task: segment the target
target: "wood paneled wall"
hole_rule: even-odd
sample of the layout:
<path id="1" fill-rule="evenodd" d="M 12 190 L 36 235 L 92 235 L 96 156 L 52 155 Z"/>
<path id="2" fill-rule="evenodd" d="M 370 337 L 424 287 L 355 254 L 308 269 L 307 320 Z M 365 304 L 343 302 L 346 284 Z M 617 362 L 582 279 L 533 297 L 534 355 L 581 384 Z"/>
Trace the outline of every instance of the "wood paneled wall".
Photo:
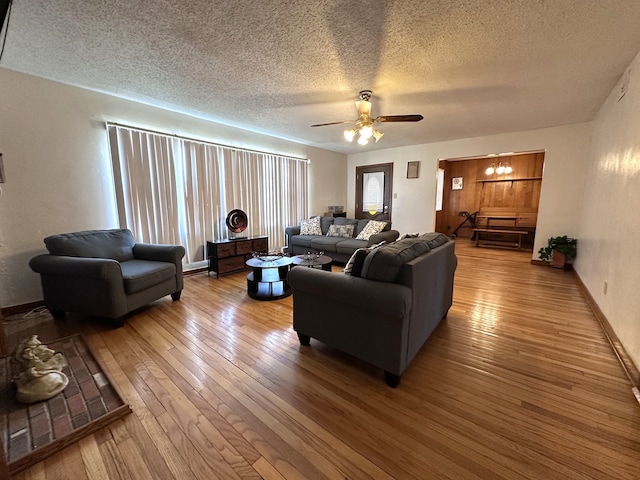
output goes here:
<path id="1" fill-rule="evenodd" d="M 442 160 L 439 167 L 445 170 L 443 210 L 436 213 L 436 230 L 449 236 L 464 219 L 460 212 L 465 211 L 471 214 L 484 208 L 508 208 L 517 211 L 522 210 L 530 212 L 537 211 L 540 195 L 544 158 L 544 152 L 508 156 L 462 160 Z M 513 168 L 512 174 L 499 174 L 486 175 L 485 171 L 493 162 L 497 166 L 498 162 L 507 163 Z M 468 221 L 458 232 L 457 237 L 471 237 L 472 231 Z M 462 190 L 452 190 L 452 178 L 461 177 L 463 184 Z"/>

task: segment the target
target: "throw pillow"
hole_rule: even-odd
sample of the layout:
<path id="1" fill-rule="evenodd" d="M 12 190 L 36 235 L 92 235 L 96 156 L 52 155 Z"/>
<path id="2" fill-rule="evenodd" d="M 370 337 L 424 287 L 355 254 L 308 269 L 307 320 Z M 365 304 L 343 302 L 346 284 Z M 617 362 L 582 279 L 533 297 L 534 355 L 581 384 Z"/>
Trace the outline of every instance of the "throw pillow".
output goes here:
<path id="1" fill-rule="evenodd" d="M 348 261 L 343 271 L 344 274 L 349 275 L 356 277 L 360 277 L 365 260 L 369 253 L 377 248 L 382 246 L 385 242 L 384 241 L 366 248 L 360 248 L 356 250 Z"/>
<path id="2" fill-rule="evenodd" d="M 369 248 L 360 248 L 355 251 L 346 264 L 343 271 L 344 274 L 359 277 L 361 276 L 361 272 L 364 261 L 369 252 Z"/>
<path id="3" fill-rule="evenodd" d="M 387 224 L 387 222 L 380 221 L 370 220 L 360 233 L 358 235 L 355 239 L 364 240 L 368 240 L 373 235 L 382 232 Z"/>
<path id="4" fill-rule="evenodd" d="M 300 227 L 300 235 L 322 235 L 321 227 L 320 222 L 320 217 L 316 216 L 311 218 L 308 220 L 302 220 Z"/>
<path id="5" fill-rule="evenodd" d="M 327 235 L 333 237 L 352 238 L 353 237 L 354 225 L 330 225 Z"/>
<path id="6" fill-rule="evenodd" d="M 409 233 L 403 234 L 399 239 L 398 237 L 398 241 L 407 238 L 417 238 L 419 235 L 419 233 L 415 232 L 417 233 Z"/>

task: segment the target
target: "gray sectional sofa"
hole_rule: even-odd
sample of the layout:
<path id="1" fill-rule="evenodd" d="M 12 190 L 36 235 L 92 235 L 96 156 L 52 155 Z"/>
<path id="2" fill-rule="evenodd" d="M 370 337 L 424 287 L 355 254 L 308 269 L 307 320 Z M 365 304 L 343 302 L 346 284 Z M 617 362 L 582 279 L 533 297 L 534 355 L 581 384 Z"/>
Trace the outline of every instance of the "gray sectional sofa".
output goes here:
<path id="1" fill-rule="evenodd" d="M 369 221 L 341 217 L 335 218 L 322 216 L 320 220 L 322 235 L 300 235 L 300 226 L 286 227 L 285 232 L 288 255 L 301 255 L 308 252 L 315 253 L 322 251 L 336 262 L 346 263 L 357 249 L 363 248 L 383 242 L 388 243 L 395 241 L 399 236 L 399 232 L 391 229 L 391 223 L 388 223 L 383 231 L 373 235 L 367 240 L 359 240 L 355 238 L 363 229 Z M 331 225 L 354 225 L 353 238 L 347 238 L 327 236 Z"/>
<path id="2" fill-rule="evenodd" d="M 447 314 L 452 303 L 454 275 L 457 265 L 455 243 L 442 234 L 431 233 L 415 238 L 408 238 L 368 251 L 359 251 L 356 256 L 351 275 L 306 268 L 295 268 L 288 273 L 288 280 L 293 292 L 293 326 L 302 345 L 309 345 L 311 337 L 384 370 L 387 385 L 396 387 L 404 371 L 440 322 Z"/>

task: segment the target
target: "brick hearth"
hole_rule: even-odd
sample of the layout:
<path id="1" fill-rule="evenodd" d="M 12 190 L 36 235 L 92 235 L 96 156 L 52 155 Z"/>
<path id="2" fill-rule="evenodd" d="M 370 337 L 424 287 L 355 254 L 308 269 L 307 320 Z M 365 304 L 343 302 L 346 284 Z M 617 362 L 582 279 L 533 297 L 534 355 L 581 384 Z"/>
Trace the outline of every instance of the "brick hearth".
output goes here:
<path id="1" fill-rule="evenodd" d="M 89 350 L 81 336 L 77 335 L 46 343 L 55 352 L 62 352 L 69 365 L 62 370 L 69 379 L 69 384 L 62 392 L 49 400 L 27 405 L 19 403 L 15 400 L 15 385 L 11 382 L 12 375 L 9 357 L 0 358 L 0 438 L 4 447 L 4 454 L 12 473 L 19 471 L 55 452 L 72 442 L 102 427 L 108 422 L 121 417 L 130 411 L 115 390 Z"/>

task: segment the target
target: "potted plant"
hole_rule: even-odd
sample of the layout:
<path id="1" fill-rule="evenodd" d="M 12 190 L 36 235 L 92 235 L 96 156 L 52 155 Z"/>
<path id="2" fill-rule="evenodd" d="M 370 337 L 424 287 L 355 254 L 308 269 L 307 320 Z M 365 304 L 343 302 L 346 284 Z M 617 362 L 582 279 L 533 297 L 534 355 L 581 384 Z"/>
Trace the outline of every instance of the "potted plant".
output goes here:
<path id="1" fill-rule="evenodd" d="M 551 266 L 557 268 L 564 268 L 573 261 L 577 253 L 577 239 L 565 235 L 561 236 L 548 238 L 548 245 L 539 249 L 539 259 L 551 262 Z"/>

